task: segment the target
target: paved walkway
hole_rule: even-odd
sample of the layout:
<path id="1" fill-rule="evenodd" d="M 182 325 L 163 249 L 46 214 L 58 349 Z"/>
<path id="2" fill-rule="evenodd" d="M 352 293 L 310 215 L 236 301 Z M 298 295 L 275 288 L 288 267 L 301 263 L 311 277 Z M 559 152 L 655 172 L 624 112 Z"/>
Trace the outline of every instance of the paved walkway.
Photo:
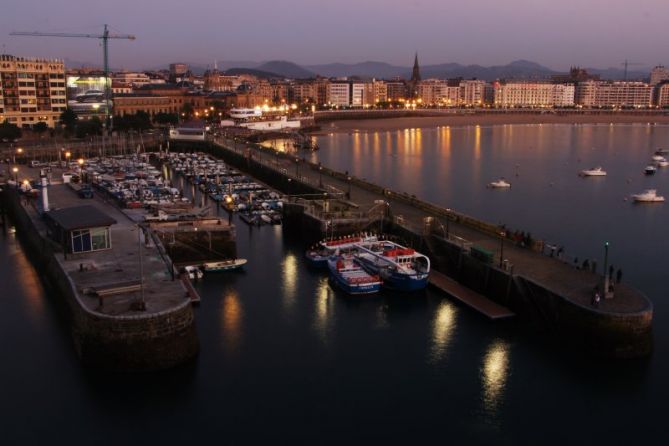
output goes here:
<path id="1" fill-rule="evenodd" d="M 147 315 L 167 310 L 181 304 L 187 299 L 186 293 L 179 280 L 173 280 L 165 263 L 154 245 L 146 246 L 143 234 L 138 237 L 138 230 L 136 225 L 116 207 L 103 201 L 98 195 L 93 199 L 82 199 L 66 184 L 52 184 L 48 189 L 50 208 L 54 209 L 85 205 L 93 205 L 116 220 L 117 224 L 111 226 L 112 249 L 73 256 L 68 254 L 65 260 L 62 253 L 56 254 L 67 272 L 74 282 L 82 302 L 88 309 L 110 315 Z M 138 290 L 105 297 L 101 309 L 98 298 L 84 294 L 82 289 L 113 284 L 129 283 L 140 279 L 139 254 L 141 245 L 145 304 L 146 311 L 131 311 L 131 305 L 142 297 Z M 34 207 L 29 205 L 26 208 L 40 230 L 45 232 L 45 226 Z M 86 271 L 80 272 L 80 265 L 84 265 Z M 32 176 L 37 176 L 37 170 Z"/>
<path id="2" fill-rule="evenodd" d="M 502 248 L 506 260 L 513 264 L 513 274 L 525 277 L 582 306 L 591 307 L 592 296 L 595 286 L 601 286 L 602 276 L 586 271 L 579 270 L 564 262 L 513 244 L 511 240 L 505 239 L 502 247 L 502 238 L 452 221 L 448 223 L 448 235 L 460 237 L 493 253 L 496 265 L 500 262 Z M 345 194 L 350 191 L 349 198 L 359 206 L 359 211 L 367 212 L 374 207 L 379 208 L 378 201 L 383 200 L 387 202 L 394 218 L 401 217 L 403 225 L 421 235 L 425 217 L 432 216 L 441 225 L 446 226 L 446 221 L 393 196 L 385 196 L 358 186 L 353 182 L 320 172 L 317 167 L 298 158 L 277 157 L 266 149 L 251 148 L 254 159 L 290 177 L 306 182 L 315 187 L 319 187 L 322 182 L 325 191 L 338 190 Z M 615 285 L 615 298 L 601 301 L 597 310 L 614 313 L 633 313 L 646 311 L 652 308 L 650 301 L 638 291 L 624 284 Z M 219 139 L 217 144 L 230 150 L 233 146 L 232 142 Z M 237 152 L 241 152 L 245 149 L 241 143 L 237 143 Z"/>

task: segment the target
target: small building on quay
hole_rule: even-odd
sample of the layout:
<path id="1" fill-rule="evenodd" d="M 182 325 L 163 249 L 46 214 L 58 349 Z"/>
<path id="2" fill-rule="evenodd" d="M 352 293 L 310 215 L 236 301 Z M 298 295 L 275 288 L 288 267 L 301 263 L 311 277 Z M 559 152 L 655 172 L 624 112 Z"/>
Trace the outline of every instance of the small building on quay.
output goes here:
<path id="1" fill-rule="evenodd" d="M 50 211 L 44 214 L 47 227 L 47 236 L 61 245 L 65 253 L 77 254 L 112 249 L 112 243 L 110 227 L 118 222 L 116 220 L 94 206 L 90 205 L 84 205 Z"/>

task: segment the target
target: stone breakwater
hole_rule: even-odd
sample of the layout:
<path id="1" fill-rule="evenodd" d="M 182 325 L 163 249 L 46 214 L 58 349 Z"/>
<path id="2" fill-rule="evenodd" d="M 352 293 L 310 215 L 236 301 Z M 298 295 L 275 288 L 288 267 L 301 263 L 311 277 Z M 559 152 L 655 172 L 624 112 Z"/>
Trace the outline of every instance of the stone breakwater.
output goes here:
<path id="1" fill-rule="evenodd" d="M 105 314 L 90 308 L 83 300 L 92 298 L 83 295 L 72 276 L 61 259 L 62 255 L 58 246 L 46 238 L 39 215 L 32 206 L 25 206 L 20 203 L 20 197 L 12 191 L 3 191 L 0 199 L 15 223 L 20 238 L 37 269 L 55 291 L 53 298 L 66 309 L 76 352 L 84 365 L 111 370 L 134 371 L 166 369 L 190 362 L 199 353 L 199 344 L 192 307 L 188 299 L 179 299 L 178 303 L 160 311 L 134 312 L 130 314 Z"/>

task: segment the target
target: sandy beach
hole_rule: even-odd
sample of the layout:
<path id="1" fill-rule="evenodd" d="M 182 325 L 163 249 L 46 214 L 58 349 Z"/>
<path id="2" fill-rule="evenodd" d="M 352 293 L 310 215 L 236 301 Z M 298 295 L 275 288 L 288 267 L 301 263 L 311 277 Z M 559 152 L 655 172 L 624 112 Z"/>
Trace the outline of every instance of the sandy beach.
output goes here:
<path id="1" fill-rule="evenodd" d="M 555 114 L 549 113 L 539 114 L 466 114 L 424 117 L 409 117 L 374 119 L 359 119 L 326 121 L 320 122 L 321 132 L 343 132 L 389 130 L 412 128 L 430 128 L 440 126 L 502 125 L 509 124 L 660 124 L 669 124 L 669 114 L 653 114 L 627 113 L 605 114 Z"/>

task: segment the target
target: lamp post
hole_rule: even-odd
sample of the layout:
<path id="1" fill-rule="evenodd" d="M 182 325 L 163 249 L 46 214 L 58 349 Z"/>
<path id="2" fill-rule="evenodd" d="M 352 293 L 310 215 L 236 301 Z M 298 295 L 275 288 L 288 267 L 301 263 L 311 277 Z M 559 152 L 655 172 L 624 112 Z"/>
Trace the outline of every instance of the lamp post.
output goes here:
<path id="1" fill-rule="evenodd" d="M 504 238 L 506 237 L 506 233 L 505 231 L 501 231 L 500 234 L 501 245 L 500 250 L 500 256 L 499 267 L 501 268 L 503 264 L 504 254 Z"/>
<path id="2" fill-rule="evenodd" d="M 14 174 L 14 180 L 18 188 L 18 171 L 19 171 L 18 167 L 14 167 L 13 166 L 12 171 Z"/>
<path id="3" fill-rule="evenodd" d="M 607 269 L 608 267 L 608 257 L 609 243 L 607 240 L 604 245 L 605 250 L 604 265 L 604 296 L 608 297 L 609 289 L 609 277 Z"/>
<path id="4" fill-rule="evenodd" d="M 295 159 L 296 167 L 296 178 L 299 178 L 299 158 L 296 157 Z"/>
<path id="5" fill-rule="evenodd" d="M 319 187 L 322 188 L 323 188 L 322 177 L 322 170 L 323 168 L 320 162 L 319 165 Z"/>
<path id="6" fill-rule="evenodd" d="M 349 199 L 350 201 L 351 195 L 351 176 L 347 176 L 348 185 L 347 194 L 347 199 Z"/>
<path id="7" fill-rule="evenodd" d="M 451 210 L 452 209 L 448 208 L 445 210 L 447 211 L 446 220 L 446 239 L 449 240 L 450 238 L 450 214 Z"/>

